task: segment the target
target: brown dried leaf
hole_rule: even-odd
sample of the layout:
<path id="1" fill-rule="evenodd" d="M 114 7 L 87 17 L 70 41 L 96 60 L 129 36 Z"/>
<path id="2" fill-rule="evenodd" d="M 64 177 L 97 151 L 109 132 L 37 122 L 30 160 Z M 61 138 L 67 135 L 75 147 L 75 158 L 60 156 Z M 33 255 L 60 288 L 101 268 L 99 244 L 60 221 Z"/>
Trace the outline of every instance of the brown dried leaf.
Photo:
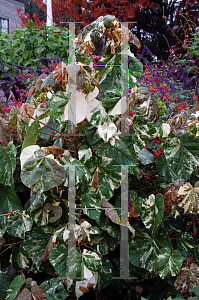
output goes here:
<path id="1" fill-rule="evenodd" d="M 86 221 L 82 221 L 80 226 L 76 224 L 72 226 L 72 228 L 74 235 L 75 239 L 80 243 L 78 244 L 88 244 L 86 243 L 90 242 L 90 234 L 89 232 L 91 228 L 91 224 Z"/>
<path id="2" fill-rule="evenodd" d="M 88 40 L 88 41 L 85 42 L 82 46 L 80 50 L 80 52 L 84 53 L 85 57 L 87 57 L 94 53 L 95 51 L 95 47 L 93 42 Z"/>
<path id="3" fill-rule="evenodd" d="M 195 214 L 195 215 L 199 214 L 199 185 L 197 181 L 194 187 L 189 183 L 186 183 L 182 186 L 180 188 L 178 192 L 178 195 L 182 197 L 183 197 L 177 204 L 179 207 L 184 209 L 184 213 L 189 214 Z"/>
<path id="4" fill-rule="evenodd" d="M 57 220 L 61 218 L 62 214 L 62 207 L 60 206 L 57 206 L 53 207 L 52 211 L 54 215 L 54 216 L 49 219 L 49 222 L 52 223 L 56 222 Z"/>
<path id="5" fill-rule="evenodd" d="M 186 120 L 187 120 L 188 114 L 184 111 L 181 112 L 176 115 L 171 119 L 168 120 L 169 123 L 173 126 L 175 127 L 173 128 L 177 128 L 184 124 L 185 124 Z"/>
<path id="6" fill-rule="evenodd" d="M 155 124 L 159 119 L 159 110 L 155 100 L 152 96 L 149 90 L 145 87 L 139 87 L 141 88 L 134 87 L 136 88 L 133 88 L 129 96 L 129 109 L 132 110 L 132 107 L 133 109 L 134 105 L 138 105 L 142 107 L 144 109 L 145 113 L 151 121 Z"/>
<path id="7" fill-rule="evenodd" d="M 33 287 L 32 285 L 31 292 L 26 288 L 22 290 L 20 294 L 18 295 L 17 300 L 46 300 L 46 295 L 44 291 L 40 286 L 36 285 L 34 285 Z"/>
<path id="8" fill-rule="evenodd" d="M 170 209 L 173 205 L 178 196 L 178 190 L 174 188 L 176 187 L 172 187 L 170 190 L 165 193 L 163 197 L 165 208 Z"/>
<path id="9" fill-rule="evenodd" d="M 33 116 L 34 112 L 34 108 L 31 104 L 27 103 L 23 103 L 21 107 L 20 106 L 21 119 L 25 121 L 25 122 L 29 122 L 28 121 L 31 116 Z"/>
<path id="10" fill-rule="evenodd" d="M 33 86 L 29 89 L 28 96 L 33 96 L 34 92 L 35 92 L 36 88 L 37 87 Z"/>
<path id="11" fill-rule="evenodd" d="M 128 41 L 133 44 L 139 48 L 141 47 L 141 44 L 139 39 L 126 27 L 122 25 L 121 24 L 121 28 L 116 28 L 118 29 L 114 30 L 114 34 L 117 40 L 117 41 L 121 41 L 123 43 L 127 43 Z"/>
<path id="12" fill-rule="evenodd" d="M 76 79 L 76 83 L 79 88 L 80 86 L 81 91 L 86 94 L 88 94 L 94 90 L 96 85 L 96 81 L 94 79 L 94 75 L 93 71 L 90 67 L 86 66 L 84 67 L 80 67 L 80 69 L 77 74 Z"/>
<path id="13" fill-rule="evenodd" d="M 92 186 L 92 187 L 96 189 L 98 186 L 99 188 L 99 182 L 98 171 L 97 168 L 93 177 Z"/>
<path id="14" fill-rule="evenodd" d="M 172 182 L 173 183 L 168 184 L 164 190 L 164 194 L 165 193 L 171 189 L 171 188 L 175 187 L 175 189 L 179 189 L 181 185 L 182 186 L 185 182 L 185 180 L 183 179 L 179 179 Z"/>
<path id="15" fill-rule="evenodd" d="M 41 266 L 42 262 L 48 260 L 50 253 L 52 249 L 52 248 L 57 244 L 51 240 L 53 239 L 50 239 L 46 247 L 44 254 L 40 263 Z"/>
<path id="16" fill-rule="evenodd" d="M 10 125 L 8 121 L 1 117 L 0 118 L 0 144 L 4 144 L 7 145 L 12 139 L 10 133 Z"/>
<path id="17" fill-rule="evenodd" d="M 68 81 L 67 66 L 65 63 L 61 62 L 60 62 L 55 69 L 53 74 L 53 78 L 57 83 L 57 84 L 61 86 L 65 85 Z"/>
<path id="18" fill-rule="evenodd" d="M 191 296 L 192 296 L 191 290 L 192 290 L 194 286 L 198 286 L 199 284 L 199 267 L 197 264 L 193 263 L 192 263 L 189 269 L 189 267 L 182 268 L 181 272 L 177 277 L 174 285 L 176 290 L 186 299 Z"/>
<path id="19" fill-rule="evenodd" d="M 24 288 L 20 293 L 17 298 L 17 300 L 33 300 L 31 293 L 27 288 Z"/>
<path id="20" fill-rule="evenodd" d="M 46 147 L 42 147 L 42 149 L 45 153 L 47 155 L 51 154 L 56 155 L 62 155 L 65 151 L 66 150 L 62 148 L 55 144 L 51 145 L 53 146 Z"/>
<path id="21" fill-rule="evenodd" d="M 135 210 L 135 202 L 132 207 L 130 212 L 129 217 L 130 219 L 131 217 L 135 218 L 139 216 L 137 212 Z"/>
<path id="22" fill-rule="evenodd" d="M 40 286 L 36 285 L 34 285 L 33 287 L 32 285 L 31 292 L 32 296 L 33 294 L 33 299 L 36 300 L 46 300 L 46 295 L 44 291 Z"/>
<path id="23" fill-rule="evenodd" d="M 77 281 L 76 284 L 75 290 L 77 299 L 79 299 L 84 293 L 88 292 L 91 287 L 95 288 L 97 283 L 98 277 L 98 273 L 96 273 L 90 278 L 86 278 L 85 280 L 81 281 Z"/>

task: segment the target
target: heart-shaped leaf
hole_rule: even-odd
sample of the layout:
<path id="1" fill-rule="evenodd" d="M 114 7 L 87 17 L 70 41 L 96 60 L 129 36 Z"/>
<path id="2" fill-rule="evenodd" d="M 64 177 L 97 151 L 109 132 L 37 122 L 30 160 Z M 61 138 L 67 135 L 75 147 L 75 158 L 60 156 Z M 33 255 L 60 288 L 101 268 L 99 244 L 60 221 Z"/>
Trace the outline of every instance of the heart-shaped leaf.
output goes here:
<path id="1" fill-rule="evenodd" d="M 6 229 L 7 232 L 12 236 L 19 237 L 23 239 L 25 238 L 25 234 L 26 232 L 31 230 L 33 223 L 33 222 L 27 214 L 23 211 L 22 213 L 20 212 L 16 212 L 10 215 L 9 216 L 7 220 Z"/>
<path id="2" fill-rule="evenodd" d="M 153 266 L 153 270 L 158 273 L 160 277 L 164 279 L 167 278 L 178 275 L 180 273 L 183 260 L 184 260 L 184 258 L 180 253 L 178 250 L 174 250 L 171 254 L 171 249 L 167 248 L 163 249 L 160 249 L 160 253 L 155 260 Z"/>
<path id="3" fill-rule="evenodd" d="M 64 167 L 59 164 L 58 161 L 56 161 L 50 157 L 44 155 L 46 154 L 41 150 L 37 150 L 35 154 L 28 159 L 23 166 L 22 172 L 21 175 L 21 179 L 24 184 L 25 185 L 32 189 L 36 192 L 40 192 L 41 193 L 59 185 L 65 180 L 65 172 Z"/>

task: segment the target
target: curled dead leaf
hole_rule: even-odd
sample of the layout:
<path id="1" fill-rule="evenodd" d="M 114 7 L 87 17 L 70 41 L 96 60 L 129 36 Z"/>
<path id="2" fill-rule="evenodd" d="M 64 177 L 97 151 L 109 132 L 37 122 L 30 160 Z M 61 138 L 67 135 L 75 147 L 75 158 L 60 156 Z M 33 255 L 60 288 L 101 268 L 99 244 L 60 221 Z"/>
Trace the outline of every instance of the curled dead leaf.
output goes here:
<path id="1" fill-rule="evenodd" d="M 144 111 L 145 113 L 148 117 L 154 124 L 158 122 L 159 118 L 159 111 L 158 106 L 155 100 L 149 90 L 145 87 L 138 87 L 140 88 L 134 87 L 131 92 L 129 96 L 129 110 L 132 110 L 135 105 L 139 105 Z"/>
<path id="2" fill-rule="evenodd" d="M 199 214 L 199 182 L 196 182 L 195 186 L 193 187 L 190 183 L 186 183 L 182 186 L 179 189 L 178 194 L 180 197 L 180 199 L 178 203 L 177 202 L 177 206 L 184 209 L 184 213 L 189 214 L 195 214 L 195 215 Z"/>
<path id="3" fill-rule="evenodd" d="M 192 263 L 189 269 L 189 267 L 182 268 L 182 269 L 180 273 L 177 277 L 174 285 L 176 290 L 186 299 L 191 296 L 192 296 L 191 290 L 192 290 L 194 286 L 198 286 L 199 284 L 199 267 L 197 264 L 193 263 Z"/>
<path id="4" fill-rule="evenodd" d="M 173 187 L 165 193 L 163 197 L 165 208 L 170 209 L 172 207 L 176 200 L 178 196 L 178 191 L 179 190 L 175 189 L 175 187 Z"/>
<path id="5" fill-rule="evenodd" d="M 36 88 L 37 87 L 33 86 L 29 89 L 28 96 L 31 96 L 32 97 L 36 89 Z"/>
<path id="6" fill-rule="evenodd" d="M 43 147 L 40 148 L 45 152 L 46 155 L 52 154 L 56 156 L 57 155 L 62 155 L 65 151 L 66 150 L 62 148 L 55 144 L 51 145 L 53 146 Z"/>
<path id="7" fill-rule="evenodd" d="M 29 118 L 33 116 L 34 112 L 34 108 L 31 104 L 27 103 L 23 103 L 20 108 L 21 118 L 23 120 L 26 122 L 28 122 Z"/>
<path id="8" fill-rule="evenodd" d="M 9 122 L 0 116 L 0 144 L 3 144 L 7 145 L 12 139 L 10 133 L 10 126 Z"/>
<path id="9" fill-rule="evenodd" d="M 60 62 L 55 69 L 53 73 L 53 78 L 57 83 L 59 86 L 63 86 L 64 85 L 68 82 L 67 65 L 65 63 L 61 62 Z"/>

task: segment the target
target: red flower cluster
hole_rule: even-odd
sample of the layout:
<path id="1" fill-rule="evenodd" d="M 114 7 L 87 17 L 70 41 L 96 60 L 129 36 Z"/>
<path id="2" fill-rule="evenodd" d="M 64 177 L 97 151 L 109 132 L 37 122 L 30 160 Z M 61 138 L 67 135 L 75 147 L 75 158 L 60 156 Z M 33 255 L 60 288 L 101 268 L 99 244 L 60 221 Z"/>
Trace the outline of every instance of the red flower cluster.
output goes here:
<path id="1" fill-rule="evenodd" d="M 176 110 L 179 111 L 186 110 L 188 107 L 190 109 L 188 105 L 184 105 L 184 103 L 180 104 L 182 103 L 178 103 L 177 106 L 179 107 L 173 107 L 173 111 L 174 110 L 178 109 Z"/>
<path id="2" fill-rule="evenodd" d="M 159 152 L 156 150 L 152 150 L 157 157 L 158 157 L 162 154 L 164 153 L 164 149 L 163 149 Z"/>

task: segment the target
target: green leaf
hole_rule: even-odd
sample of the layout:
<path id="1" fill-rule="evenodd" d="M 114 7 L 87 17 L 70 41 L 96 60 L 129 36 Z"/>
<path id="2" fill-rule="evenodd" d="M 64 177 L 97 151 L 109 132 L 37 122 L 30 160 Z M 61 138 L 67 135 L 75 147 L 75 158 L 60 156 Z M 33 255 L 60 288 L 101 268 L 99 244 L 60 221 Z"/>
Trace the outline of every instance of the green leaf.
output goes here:
<path id="1" fill-rule="evenodd" d="M 30 196 L 30 205 L 29 209 L 30 215 L 35 211 L 36 211 L 42 207 L 43 207 L 43 205 L 46 199 L 45 195 L 43 193 L 39 194 L 41 193 L 37 193 L 33 191 L 32 192 Z"/>
<path id="2" fill-rule="evenodd" d="M 7 295 L 5 299 L 6 300 L 13 300 L 18 294 L 19 293 L 22 286 L 25 282 L 25 276 L 23 275 L 19 275 L 15 277 L 10 284 Z"/>
<path id="3" fill-rule="evenodd" d="M 20 200 L 13 189 L 12 188 L 8 186 L 4 186 L 0 184 L 0 210 L 2 214 L 6 214 L 10 212 L 12 212 L 12 210 L 17 210 L 21 211 L 22 210 L 22 206 Z"/>
<path id="4" fill-rule="evenodd" d="M 195 246 L 196 247 L 197 247 L 193 237 L 192 237 L 190 233 L 186 232 L 180 232 L 182 233 L 178 234 L 177 239 L 176 241 L 181 250 L 187 251 L 192 254 L 193 254 Z"/>
<path id="5" fill-rule="evenodd" d="M 53 78 L 53 72 L 48 76 L 46 77 L 44 81 L 43 81 L 40 89 L 44 88 L 46 86 L 56 86 L 57 84 L 55 80 Z M 39 53 L 38 55 L 40 55 Z"/>
<path id="6" fill-rule="evenodd" d="M 0 183 L 2 183 L 4 185 L 13 186 L 13 174 L 16 168 L 16 157 L 17 151 L 12 141 L 7 145 L 6 150 L 1 144 L 0 147 L 0 166 L 1 164 L 0 173 Z"/>
<path id="7" fill-rule="evenodd" d="M 0 272 L 0 286 L 1 296 L 3 300 L 4 298 L 5 297 L 9 287 L 10 283 L 9 278 L 6 274 L 1 271 Z"/>
<path id="8" fill-rule="evenodd" d="M 100 272 L 102 268 L 102 263 L 101 259 L 98 254 L 94 251 L 89 251 L 91 250 L 84 249 L 83 254 L 83 260 L 85 265 L 90 271 L 94 273 L 96 272 Z"/>
<path id="9" fill-rule="evenodd" d="M 37 140 L 38 132 L 38 128 L 39 124 L 38 120 L 35 120 L 28 128 L 24 138 L 24 141 L 22 145 L 22 150 L 26 147 L 28 146 L 35 145 Z"/>
<path id="10" fill-rule="evenodd" d="M 107 112 L 112 109 L 113 109 L 117 102 L 120 100 L 121 96 L 121 91 L 117 89 L 108 89 L 110 90 L 106 90 L 97 96 L 96 98 L 101 101 L 102 104 L 106 111 Z"/>
<path id="11" fill-rule="evenodd" d="M 155 164 L 158 174 L 164 177 L 165 177 L 166 181 L 168 182 L 172 182 L 178 179 L 179 179 L 179 177 L 175 172 L 173 169 L 172 165 L 168 164 L 168 160 L 167 162 L 165 155 L 160 155 L 160 156 L 156 158 Z"/>
<path id="12" fill-rule="evenodd" d="M 151 231 L 153 236 L 154 236 L 163 217 L 164 213 L 164 206 L 163 195 L 159 194 L 155 197 L 152 193 L 152 195 L 150 195 L 148 199 L 142 203 L 142 207 L 141 216 L 142 220 L 145 225 L 145 227 Z"/>
<path id="13" fill-rule="evenodd" d="M 119 241 L 120 239 L 120 225 L 117 224 L 112 222 L 107 216 L 106 216 L 104 211 L 102 211 L 100 217 L 98 224 L 100 228 L 108 232 L 108 234 L 115 238 L 115 239 Z"/>
<path id="14" fill-rule="evenodd" d="M 12 128 L 16 129 L 17 131 L 17 133 L 21 141 L 21 136 L 23 128 L 23 126 L 21 118 L 21 114 L 20 110 L 18 106 L 13 106 L 10 112 L 9 117 L 9 122 Z"/>
<path id="15" fill-rule="evenodd" d="M 194 288 L 190 291 L 193 292 L 198 298 L 199 296 L 199 286 L 197 286 L 193 287 Z"/>
<path id="16" fill-rule="evenodd" d="M 13 267 L 18 271 L 21 271 L 23 269 L 27 269 L 29 268 L 28 263 L 29 265 L 29 256 L 27 250 L 26 252 L 22 246 L 20 248 L 14 247 L 12 251 L 12 254 L 11 259 Z"/>
<path id="17" fill-rule="evenodd" d="M 60 127 L 60 125 L 58 121 L 56 120 L 51 116 L 48 122 L 47 121 L 47 126 L 43 126 L 41 130 L 40 128 L 39 136 L 43 139 L 49 140 L 51 134 L 55 134 L 56 133 L 55 130 L 59 131 Z M 42 120 L 39 115 L 39 118 L 38 119 Z M 49 128 L 50 127 L 52 128 Z M 48 134 L 45 134 L 46 133 Z"/>
<path id="18" fill-rule="evenodd" d="M 29 55 L 29 51 L 26 49 L 25 48 L 22 52 L 22 55 L 25 61 L 27 59 Z"/>
<path id="19" fill-rule="evenodd" d="M 184 260 L 184 258 L 180 253 L 178 250 L 174 250 L 171 254 L 171 249 L 167 248 L 163 249 L 160 249 L 160 253 L 155 260 L 153 266 L 153 270 L 163 279 L 178 275 L 180 273 L 183 260 Z"/>
<path id="20" fill-rule="evenodd" d="M 70 163 L 67 157 L 63 157 L 61 161 L 59 162 L 64 165 L 63 166 L 65 170 L 66 174 L 66 181 L 68 181 L 69 170 L 69 166 L 71 165 L 75 166 L 75 169 L 76 183 L 81 186 L 81 188 L 85 189 L 85 184 L 86 186 L 89 184 L 87 183 L 91 181 L 91 175 L 89 170 L 82 161 L 76 160 L 78 159 L 73 159 L 72 163 Z M 64 184 L 67 185 L 67 182 Z"/>
<path id="21" fill-rule="evenodd" d="M 134 149 L 133 144 L 129 137 L 121 137 L 120 139 L 116 139 L 115 144 L 113 147 L 110 143 L 106 143 L 96 151 L 96 154 L 102 157 L 108 157 L 113 159 L 111 164 L 120 165 L 126 165 L 137 164 L 137 156 Z"/>
<path id="22" fill-rule="evenodd" d="M 113 266 L 110 260 L 105 256 L 103 256 L 102 259 L 102 272 L 101 272 L 97 275 L 99 276 L 98 283 L 98 289 L 101 290 L 105 288 L 105 287 L 109 285 L 112 279 L 112 270 Z"/>
<path id="23" fill-rule="evenodd" d="M 135 82 L 134 77 L 138 80 L 141 76 L 143 72 L 143 66 L 142 64 L 137 58 L 130 55 L 128 55 L 128 61 L 129 59 L 128 68 L 130 74 L 129 83 L 130 86 L 134 86 Z"/>
<path id="24" fill-rule="evenodd" d="M 196 169 L 199 164 L 199 138 L 195 137 L 195 135 L 188 133 L 181 135 L 180 141 L 178 138 L 174 138 L 165 148 L 165 152 L 164 152 L 167 162 L 171 169 L 173 173 L 177 175 L 177 179 L 183 178 L 183 179 L 187 180 L 195 169 Z"/>
<path id="25" fill-rule="evenodd" d="M 58 161 L 56 161 L 50 157 L 46 156 L 45 155 L 44 151 L 40 150 L 37 150 L 34 155 L 29 158 L 24 164 L 21 175 L 21 179 L 24 184 L 25 185 L 32 189 L 36 192 L 40 192 L 41 193 L 59 185 L 65 180 L 65 172 L 64 167 L 59 164 Z"/>
<path id="26" fill-rule="evenodd" d="M 40 262 L 41 262 L 43 257 L 51 235 L 46 233 L 39 227 L 34 227 L 31 231 L 26 234 L 26 239 L 23 243 L 23 247 L 25 251 L 27 251 L 34 264 L 36 265 L 37 270 L 39 270 L 40 266 Z"/>
<path id="27" fill-rule="evenodd" d="M 131 242 L 130 241 L 129 248 L 129 261 L 134 265 L 141 268 L 145 268 L 147 270 L 152 271 L 154 261 L 156 258 L 160 253 L 160 249 L 164 248 L 168 248 L 172 249 L 172 244 L 167 234 L 164 230 L 158 230 L 154 238 L 148 231 L 141 231 L 138 235 L 137 233 Z"/>
<path id="28" fill-rule="evenodd" d="M 70 268 L 71 266 L 70 272 L 74 272 L 76 269 L 76 276 L 78 277 L 82 277 L 83 273 L 82 262 L 82 256 L 80 252 L 79 248 L 76 247 L 71 249 L 71 255 L 69 253 L 69 258 L 68 255 L 68 244 L 58 244 L 51 250 L 49 258 L 50 263 L 51 263 L 56 271 L 62 276 L 66 278 L 69 274 L 68 268 L 69 264 L 68 262 L 70 259 Z M 72 255 L 74 252 L 75 250 L 75 255 Z"/>
<path id="29" fill-rule="evenodd" d="M 7 218 L 6 228 L 5 228 L 8 233 L 12 236 L 19 237 L 23 239 L 25 238 L 25 234 L 26 232 L 31 230 L 33 223 L 33 222 L 27 214 L 23 211 L 22 213 L 20 212 L 15 212 L 9 215 L 8 220 Z"/>
<path id="30" fill-rule="evenodd" d="M 65 300 L 66 297 L 67 299 L 68 294 L 63 285 L 57 278 L 52 278 L 52 279 L 45 281 L 40 285 L 43 290 L 45 291 L 46 295 L 46 299 L 49 300 Z"/>
<path id="31" fill-rule="evenodd" d="M 155 156 L 151 153 L 145 149 L 142 150 L 138 152 L 138 156 L 142 164 L 145 165 L 150 164 L 155 162 Z"/>
<path id="32" fill-rule="evenodd" d="M 50 107 L 51 115 L 56 119 L 61 122 L 63 122 L 65 120 L 64 111 L 65 107 L 68 102 L 68 96 L 66 94 L 62 93 L 61 95 L 61 93 L 52 98 L 54 99 L 50 101 Z"/>
<path id="33" fill-rule="evenodd" d="M 117 67 L 117 71 L 116 73 L 115 67 L 117 64 L 120 65 L 120 61 L 118 56 L 111 54 L 111 49 L 110 45 L 109 45 L 104 52 L 102 57 L 98 63 L 97 66 L 96 71 L 97 77 L 96 79 L 101 83 L 100 86 L 100 90 L 102 90 L 102 91 L 111 89 L 111 87 L 115 87 L 115 88 L 119 87 L 120 89 L 120 75 L 121 71 L 120 70 L 120 66 Z M 109 79 L 110 81 L 110 85 L 111 86 L 107 87 L 107 77 L 109 73 L 108 81 Z M 114 77 L 118 72 L 118 75 Z M 103 86 L 102 84 L 103 81 Z"/>
<path id="34" fill-rule="evenodd" d="M 91 173 L 92 173 L 93 178 L 92 182 L 95 178 L 96 180 L 96 193 L 99 194 L 100 198 L 105 197 L 106 199 L 110 199 L 113 195 L 114 193 L 114 189 L 119 188 L 121 180 L 121 168 L 116 166 L 113 166 L 111 160 L 106 160 L 103 158 L 92 157 L 91 159 L 87 161 L 85 165 L 89 168 Z"/>
<path id="35" fill-rule="evenodd" d="M 103 256 L 108 254 L 108 252 L 114 250 L 115 248 L 119 243 L 119 241 L 113 237 L 109 235 L 106 231 L 104 231 L 100 234 L 92 234 L 90 235 L 91 239 L 90 245 L 96 249 L 98 244 L 99 246 L 99 251 L 102 255 Z"/>
<path id="36" fill-rule="evenodd" d="M 89 187 L 86 193 L 83 193 L 80 197 L 81 204 L 83 209 L 83 212 L 89 216 L 89 218 L 96 220 L 98 223 L 101 211 L 101 207 L 97 202 L 95 193 L 95 189 L 91 187 Z"/>

